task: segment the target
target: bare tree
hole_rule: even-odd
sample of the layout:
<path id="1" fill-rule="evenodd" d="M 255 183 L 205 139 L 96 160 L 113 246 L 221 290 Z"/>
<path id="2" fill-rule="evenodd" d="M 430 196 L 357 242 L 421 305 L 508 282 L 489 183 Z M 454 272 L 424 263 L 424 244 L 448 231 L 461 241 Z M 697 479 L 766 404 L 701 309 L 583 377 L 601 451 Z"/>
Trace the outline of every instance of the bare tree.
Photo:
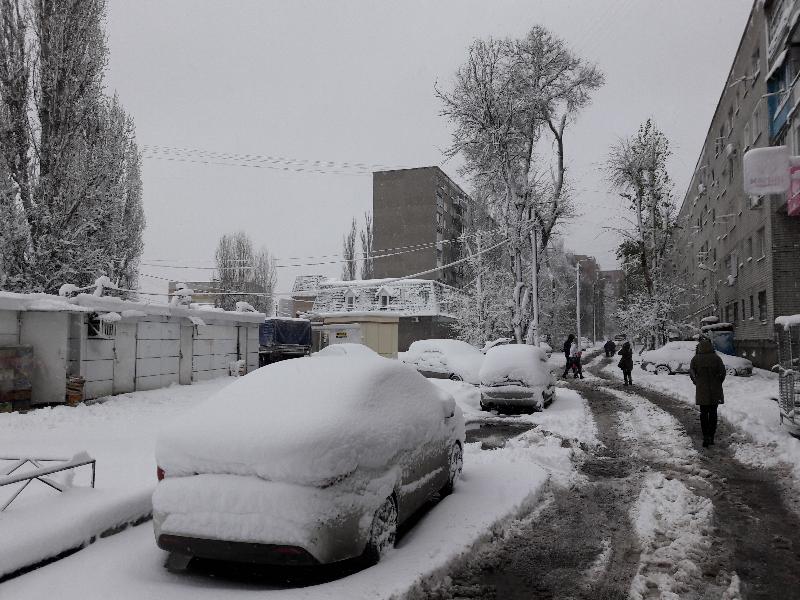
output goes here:
<path id="1" fill-rule="evenodd" d="M 361 279 L 372 279 L 374 273 L 373 244 L 373 223 L 371 213 L 365 211 L 364 216 L 364 226 L 359 233 L 360 239 L 362 257 L 361 266 Z"/>
<path id="2" fill-rule="evenodd" d="M 526 280 L 525 249 L 532 244 L 531 229 L 537 227 L 539 250 L 546 248 L 556 226 L 569 212 L 571 207 L 565 181 L 565 130 L 578 112 L 590 102 L 590 93 L 602 85 L 603 77 L 599 69 L 574 55 L 561 40 L 542 27 L 535 25 L 524 39 L 476 40 L 470 48 L 467 62 L 457 70 L 452 92 L 436 91 L 443 104 L 442 112 L 455 126 L 448 155 L 460 154 L 464 159 L 463 173 L 471 177 L 475 185 L 487 192 L 495 205 L 495 218 L 508 226 L 510 263 L 515 283 L 512 295 L 512 322 L 515 339 L 520 343 L 527 337 L 530 290 Z M 536 152 L 543 149 L 554 153 L 551 160 L 543 161 Z"/>
<path id="3" fill-rule="evenodd" d="M 262 290 L 263 296 L 259 296 L 255 304 L 251 303 L 258 310 L 268 315 L 274 314 L 274 292 L 277 281 L 277 271 L 275 259 L 266 248 L 262 247 L 260 250 L 256 251 L 254 257 L 253 281 L 255 289 Z"/>
<path id="4" fill-rule="evenodd" d="M 342 271 L 342 280 L 355 280 L 357 275 L 357 266 L 358 260 L 356 257 L 356 245 L 358 236 L 356 220 L 357 219 L 353 218 L 349 232 L 343 237 L 343 249 L 342 256 L 343 260 Z"/>
<path id="5" fill-rule="evenodd" d="M 274 259 L 265 247 L 255 252 L 252 241 L 245 232 L 239 231 L 232 234 L 225 234 L 220 238 L 215 255 L 217 274 L 216 282 L 223 293 L 218 298 L 217 305 L 227 310 L 234 310 L 237 301 L 244 301 L 249 303 L 257 310 L 266 314 L 273 314 L 273 295 L 277 277 Z M 236 292 L 227 295 L 223 292 Z"/>
<path id="6" fill-rule="evenodd" d="M 671 153 L 667 138 L 649 118 L 639 129 L 636 135 L 621 140 L 612 147 L 606 165 L 608 181 L 611 185 L 627 203 L 634 219 L 627 219 L 628 226 L 616 230 L 624 237 L 618 253 L 628 271 L 633 261 L 649 296 L 653 296 L 662 271 L 663 261 L 669 247 L 675 225 L 675 211 L 672 182 L 668 174 L 666 162 Z M 631 273 L 631 280 L 635 281 L 638 277 Z"/>

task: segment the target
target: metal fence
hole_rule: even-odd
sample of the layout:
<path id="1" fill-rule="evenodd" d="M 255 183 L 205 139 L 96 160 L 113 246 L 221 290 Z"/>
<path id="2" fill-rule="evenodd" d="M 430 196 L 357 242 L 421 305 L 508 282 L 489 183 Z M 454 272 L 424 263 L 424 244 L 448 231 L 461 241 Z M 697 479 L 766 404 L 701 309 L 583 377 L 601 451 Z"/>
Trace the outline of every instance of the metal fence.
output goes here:
<path id="1" fill-rule="evenodd" d="M 779 391 L 780 419 L 782 424 L 795 434 L 800 436 L 800 325 L 785 327 L 779 324 L 776 328 L 776 337 L 779 353 L 779 364 L 774 367 L 779 374 Z"/>

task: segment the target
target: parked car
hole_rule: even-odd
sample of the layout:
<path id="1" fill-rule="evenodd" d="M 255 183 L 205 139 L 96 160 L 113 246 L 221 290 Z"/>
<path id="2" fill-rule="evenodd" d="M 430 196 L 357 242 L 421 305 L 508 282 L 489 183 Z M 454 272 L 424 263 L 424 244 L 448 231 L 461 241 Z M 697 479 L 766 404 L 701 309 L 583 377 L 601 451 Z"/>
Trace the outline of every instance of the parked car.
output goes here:
<path id="1" fill-rule="evenodd" d="M 364 344 L 354 343 L 339 343 L 327 346 L 314 354 L 315 357 L 334 356 L 367 357 L 379 357 L 379 354 Z"/>
<path id="2" fill-rule="evenodd" d="M 362 556 L 376 562 L 393 544 L 398 526 L 412 516 L 434 493 L 450 494 L 459 476 L 463 463 L 464 418 L 453 398 L 406 365 L 382 357 L 354 362 L 323 356 L 278 362 L 242 377 L 162 431 L 157 440 L 156 454 L 158 482 L 153 497 L 153 519 L 156 542 L 162 549 L 187 556 L 278 565 L 316 565 Z"/>
<path id="3" fill-rule="evenodd" d="M 691 360 L 696 353 L 697 341 L 674 341 L 666 344 L 660 348 L 642 353 L 641 358 L 641 367 L 645 370 L 661 374 L 688 373 Z M 717 352 L 724 364 L 728 375 L 747 376 L 752 375 L 753 365 L 750 360 Z"/>
<path id="4" fill-rule="evenodd" d="M 517 410 L 531 412 L 541 410 L 552 402 L 555 397 L 554 379 L 549 369 L 546 354 L 541 348 L 529 345 L 514 345 L 497 346 L 488 351 L 480 371 L 481 391 L 480 407 L 484 410 Z"/>
<path id="5" fill-rule="evenodd" d="M 407 352 L 401 353 L 400 360 L 414 367 L 426 377 L 437 378 L 447 378 L 458 381 L 463 381 L 475 385 L 479 384 L 479 373 L 484 357 L 481 351 L 467 343 L 459 340 L 441 339 L 418 340 L 411 344 Z"/>

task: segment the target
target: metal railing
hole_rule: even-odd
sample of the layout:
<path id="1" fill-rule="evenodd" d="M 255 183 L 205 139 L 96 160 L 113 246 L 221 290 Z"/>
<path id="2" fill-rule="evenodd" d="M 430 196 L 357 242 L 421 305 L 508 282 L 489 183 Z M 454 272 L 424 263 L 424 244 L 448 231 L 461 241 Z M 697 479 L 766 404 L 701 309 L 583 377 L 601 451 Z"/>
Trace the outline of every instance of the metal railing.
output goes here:
<path id="1" fill-rule="evenodd" d="M 0 480 L 0 487 L 25 482 L 0 508 L 0 512 L 5 511 L 9 506 L 33 480 L 37 480 L 62 493 L 68 487 L 46 476 L 77 468 L 82 466 L 91 465 L 92 472 L 91 477 L 91 487 L 95 488 L 96 461 L 84 452 L 76 455 L 70 459 L 58 458 L 10 457 L 0 457 L 0 461 L 13 461 L 12 465 L 6 469 Z M 25 464 L 32 464 L 36 469 L 21 473 L 13 474 Z M 60 463 L 50 466 L 42 465 L 49 462 Z"/>

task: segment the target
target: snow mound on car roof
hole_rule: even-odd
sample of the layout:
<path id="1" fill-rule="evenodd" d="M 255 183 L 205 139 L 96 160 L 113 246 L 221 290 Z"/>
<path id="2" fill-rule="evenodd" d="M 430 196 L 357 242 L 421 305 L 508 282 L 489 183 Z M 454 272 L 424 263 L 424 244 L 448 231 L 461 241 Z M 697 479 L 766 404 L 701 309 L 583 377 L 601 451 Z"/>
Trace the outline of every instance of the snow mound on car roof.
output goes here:
<path id="1" fill-rule="evenodd" d="M 374 360 L 345 361 L 338 357 L 310 357 L 285 361 L 264 367 L 236 381 L 160 433 L 156 448 L 157 463 L 169 476 L 202 473 L 221 473 L 256 476 L 269 480 L 318 485 L 351 472 L 357 468 L 384 468 L 401 451 L 420 446 L 429 440 L 446 435 L 444 413 L 452 409 L 453 400 L 410 367 L 377 356 Z"/>
<path id="2" fill-rule="evenodd" d="M 551 379 L 545 352 L 539 347 L 523 344 L 510 344 L 491 348 L 487 353 L 480 371 L 480 380 L 482 385 L 493 386 L 519 382 L 526 386 L 547 386 Z"/>

